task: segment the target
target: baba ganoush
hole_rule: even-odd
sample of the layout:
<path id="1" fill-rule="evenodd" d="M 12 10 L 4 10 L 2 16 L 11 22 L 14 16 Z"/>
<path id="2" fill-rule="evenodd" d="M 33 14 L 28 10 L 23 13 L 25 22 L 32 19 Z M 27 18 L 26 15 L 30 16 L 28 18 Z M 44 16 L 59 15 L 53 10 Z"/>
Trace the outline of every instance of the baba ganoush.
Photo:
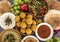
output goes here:
<path id="1" fill-rule="evenodd" d="M 8 30 L 4 30 L 1 35 L 0 41 L 3 42 L 21 42 L 21 38 L 20 34 L 17 30 L 11 29 L 6 29 Z"/>

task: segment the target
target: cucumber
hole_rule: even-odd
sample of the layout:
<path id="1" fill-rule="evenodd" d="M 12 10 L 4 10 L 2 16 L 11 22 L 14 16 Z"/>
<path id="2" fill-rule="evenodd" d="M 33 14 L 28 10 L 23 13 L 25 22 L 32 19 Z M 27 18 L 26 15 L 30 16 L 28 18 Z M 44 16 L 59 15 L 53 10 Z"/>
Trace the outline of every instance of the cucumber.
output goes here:
<path id="1" fill-rule="evenodd" d="M 11 7 L 10 11 L 14 11 L 13 7 L 12 9 Z"/>
<path id="2" fill-rule="evenodd" d="M 14 2 L 18 2 L 20 0 L 14 0 Z"/>
<path id="3" fill-rule="evenodd" d="M 29 3 L 29 0 L 24 0 L 25 3 Z"/>
<path id="4" fill-rule="evenodd" d="M 14 2 L 14 6 L 15 4 L 16 6 L 20 4 L 18 2 Z"/>
<path id="5" fill-rule="evenodd" d="M 10 11 L 14 14 L 16 12 L 12 11 Z"/>
<path id="6" fill-rule="evenodd" d="M 22 0 L 19 0 L 19 4 L 23 3 L 22 2 Z"/>
<path id="7" fill-rule="evenodd" d="M 21 12 L 19 10 L 15 10 L 16 15 L 17 15 Z"/>
<path id="8" fill-rule="evenodd" d="M 18 9 L 20 9 L 20 6 L 17 6 Z"/>
<path id="9" fill-rule="evenodd" d="M 18 6 L 14 6 L 14 10 L 17 10 L 18 8 Z"/>

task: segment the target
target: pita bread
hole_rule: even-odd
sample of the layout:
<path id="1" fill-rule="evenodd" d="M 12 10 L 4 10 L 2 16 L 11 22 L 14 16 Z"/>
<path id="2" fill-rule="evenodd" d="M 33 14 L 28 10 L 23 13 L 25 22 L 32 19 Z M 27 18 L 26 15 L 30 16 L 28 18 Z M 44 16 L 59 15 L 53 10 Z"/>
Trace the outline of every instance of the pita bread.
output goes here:
<path id="1" fill-rule="evenodd" d="M 44 21 L 50 24 L 53 28 L 53 29 L 57 29 L 55 30 L 60 29 L 60 11 L 55 10 L 51 10 L 45 15 L 44 20 Z"/>
<path id="2" fill-rule="evenodd" d="M 4 13 L 9 12 L 9 11 L 11 7 L 11 5 L 9 1 L 3 0 L 5 1 L 0 1 L 0 15 L 2 15 Z"/>

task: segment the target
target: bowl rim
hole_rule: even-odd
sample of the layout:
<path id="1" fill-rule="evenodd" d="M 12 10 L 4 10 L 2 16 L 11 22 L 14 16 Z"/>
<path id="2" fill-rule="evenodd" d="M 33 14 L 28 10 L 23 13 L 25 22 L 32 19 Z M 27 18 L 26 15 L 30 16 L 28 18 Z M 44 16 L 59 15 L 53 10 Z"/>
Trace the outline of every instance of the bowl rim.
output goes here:
<path id="1" fill-rule="evenodd" d="M 3 17 L 7 15 L 9 15 L 14 16 L 11 18 L 15 18 L 15 15 L 9 12 L 5 13 L 0 17 L 0 27 L 1 25 L 2 29 L 8 29 L 3 26 L 1 22 Z M 9 29 L 12 29 L 15 25 L 15 21 L 14 19 L 14 24 L 11 28 L 7 28 Z"/>
<path id="2" fill-rule="evenodd" d="M 22 38 L 19 31 L 14 29 L 5 29 L 7 30 L 3 30 L 0 35 L 0 42 L 2 39 L 4 33 L 5 35 L 5 32 L 12 31 L 16 33 L 17 34 L 18 34 L 20 40 L 19 41 L 23 40 L 22 39 Z"/>
<path id="3" fill-rule="evenodd" d="M 36 35 L 39 40 L 44 41 L 48 40 L 48 39 L 52 38 L 53 34 L 53 30 L 50 24 L 43 22 L 44 23 L 40 23 L 37 27 L 37 30 L 35 32 Z M 49 37 L 45 38 L 43 38 L 39 37 L 38 32 L 37 34 L 38 28 L 42 25 L 48 25 L 46 26 L 50 27 L 51 33 Z"/>
<path id="4" fill-rule="evenodd" d="M 24 37 L 21 42 L 25 42 L 23 41 L 29 37 L 31 37 L 37 40 L 37 42 L 39 42 L 39 40 L 34 36 L 31 35 Z"/>

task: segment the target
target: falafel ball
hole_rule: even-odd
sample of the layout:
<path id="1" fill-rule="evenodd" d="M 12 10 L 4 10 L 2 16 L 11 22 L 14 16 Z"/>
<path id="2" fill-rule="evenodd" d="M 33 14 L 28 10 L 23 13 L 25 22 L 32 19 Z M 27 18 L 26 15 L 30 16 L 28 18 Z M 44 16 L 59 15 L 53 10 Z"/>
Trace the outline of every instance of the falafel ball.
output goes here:
<path id="1" fill-rule="evenodd" d="M 21 29 L 23 28 L 20 29 L 21 33 L 25 33 L 26 29 Z"/>
<path id="2" fill-rule="evenodd" d="M 28 25 L 24 22 L 23 21 L 20 25 L 21 28 L 25 29 L 27 26 Z"/>
<path id="3" fill-rule="evenodd" d="M 25 18 L 26 14 L 23 12 L 21 12 L 19 16 L 21 17 L 19 18 Z"/>
<path id="4" fill-rule="evenodd" d="M 29 27 L 27 30 L 26 28 L 26 34 L 28 34 L 28 35 L 32 33 L 32 31 Z"/>
<path id="5" fill-rule="evenodd" d="M 20 27 L 21 22 L 17 22 L 16 25 L 18 27 Z"/>
<path id="6" fill-rule="evenodd" d="M 27 15 L 28 20 L 29 19 L 33 19 L 33 17 L 30 13 L 29 15 Z"/>
<path id="7" fill-rule="evenodd" d="M 17 23 L 20 19 L 20 17 L 18 16 L 17 17 L 16 15 L 15 20 Z"/>
<path id="8" fill-rule="evenodd" d="M 35 20 L 31 20 L 34 22 L 31 24 L 36 25 L 37 24 Z"/>
<path id="9" fill-rule="evenodd" d="M 33 24 L 32 23 L 32 19 L 26 19 L 26 23 L 29 25 Z"/>
<path id="10" fill-rule="evenodd" d="M 37 27 L 36 25 L 32 25 L 31 29 L 33 30 L 31 31 L 36 31 Z"/>

